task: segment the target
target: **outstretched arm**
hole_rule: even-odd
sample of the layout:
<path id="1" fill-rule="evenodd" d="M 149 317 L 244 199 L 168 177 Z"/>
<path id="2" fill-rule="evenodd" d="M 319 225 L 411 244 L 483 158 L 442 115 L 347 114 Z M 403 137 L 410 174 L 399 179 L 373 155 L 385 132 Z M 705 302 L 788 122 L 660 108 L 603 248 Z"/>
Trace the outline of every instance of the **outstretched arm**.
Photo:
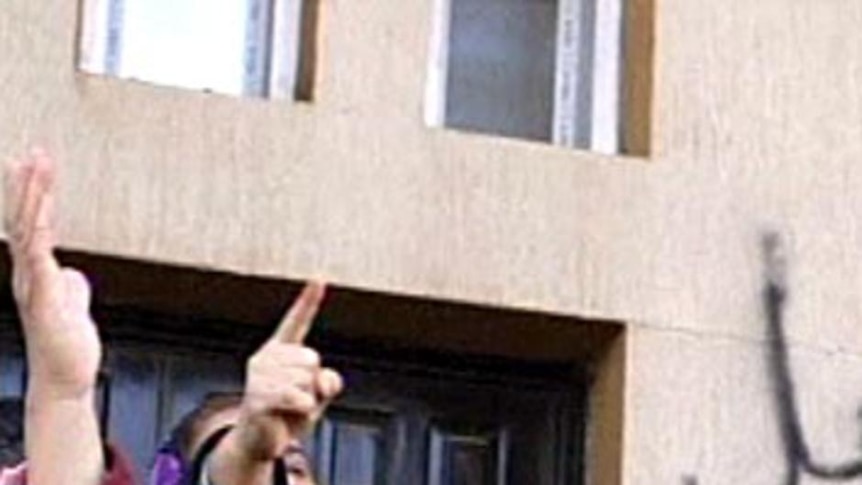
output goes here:
<path id="1" fill-rule="evenodd" d="M 52 216 L 54 196 L 54 163 L 45 152 L 35 151 L 25 158 L 8 162 L 5 168 L 4 222 L 12 259 L 13 290 L 25 338 L 29 377 L 26 400 L 25 433 L 29 483 L 35 485 L 76 484 L 97 485 L 100 481 L 105 466 L 94 403 L 96 376 L 101 357 L 101 346 L 95 325 L 89 312 L 90 288 L 84 276 L 78 271 L 61 267 L 54 255 L 55 228 Z"/>

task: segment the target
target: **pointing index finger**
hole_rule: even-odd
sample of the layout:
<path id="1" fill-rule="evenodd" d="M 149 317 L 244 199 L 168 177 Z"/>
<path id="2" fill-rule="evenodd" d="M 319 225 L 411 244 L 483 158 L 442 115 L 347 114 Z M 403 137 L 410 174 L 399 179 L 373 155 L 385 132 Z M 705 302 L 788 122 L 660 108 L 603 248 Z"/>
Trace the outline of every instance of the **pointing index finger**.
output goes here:
<path id="1" fill-rule="evenodd" d="M 280 323 L 273 337 L 276 340 L 283 343 L 302 344 L 311 328 L 325 294 L 325 285 L 320 282 L 308 282 L 291 308 Z"/>

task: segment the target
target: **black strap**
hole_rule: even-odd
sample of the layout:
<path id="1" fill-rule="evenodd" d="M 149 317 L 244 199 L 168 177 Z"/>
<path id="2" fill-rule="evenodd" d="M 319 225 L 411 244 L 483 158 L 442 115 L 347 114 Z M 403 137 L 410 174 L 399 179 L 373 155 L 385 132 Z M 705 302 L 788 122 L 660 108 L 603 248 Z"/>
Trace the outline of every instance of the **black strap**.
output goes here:
<path id="1" fill-rule="evenodd" d="M 227 426 L 216 431 L 209 436 L 203 443 L 193 458 L 189 471 L 183 478 L 183 485 L 199 485 L 205 462 L 209 456 L 232 428 L 232 426 Z M 281 459 L 274 460 L 273 475 L 273 485 L 290 485 L 287 476 L 285 462 Z"/>
<path id="2" fill-rule="evenodd" d="M 189 467 L 187 472 L 183 478 L 182 485 L 199 485 L 204 465 L 207 459 L 227 433 L 233 428 L 228 426 L 219 429 L 207 437 L 195 454 Z"/>
<path id="3" fill-rule="evenodd" d="M 290 485 L 285 464 L 283 459 L 276 459 L 274 465 L 274 470 L 273 485 Z"/>

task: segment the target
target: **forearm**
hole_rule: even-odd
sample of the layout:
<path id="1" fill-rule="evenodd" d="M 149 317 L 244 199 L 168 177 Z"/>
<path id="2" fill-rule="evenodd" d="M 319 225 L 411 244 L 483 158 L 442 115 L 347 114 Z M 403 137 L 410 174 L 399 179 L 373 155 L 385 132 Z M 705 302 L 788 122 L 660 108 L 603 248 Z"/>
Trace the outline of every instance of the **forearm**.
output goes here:
<path id="1" fill-rule="evenodd" d="M 208 463 L 207 471 L 212 485 L 271 485 L 273 474 L 273 461 L 256 459 L 243 448 L 238 437 L 238 430 L 235 428 L 226 435 L 213 452 Z"/>
<path id="2" fill-rule="evenodd" d="M 59 484 L 84 485 L 99 485 L 104 471 L 104 458 L 97 417 L 95 412 L 92 391 L 74 397 L 58 395 L 51 387 L 39 381 L 38 376 L 32 376 L 27 394 L 25 447 L 28 463 L 28 484 L 33 485 L 54 485 Z"/>

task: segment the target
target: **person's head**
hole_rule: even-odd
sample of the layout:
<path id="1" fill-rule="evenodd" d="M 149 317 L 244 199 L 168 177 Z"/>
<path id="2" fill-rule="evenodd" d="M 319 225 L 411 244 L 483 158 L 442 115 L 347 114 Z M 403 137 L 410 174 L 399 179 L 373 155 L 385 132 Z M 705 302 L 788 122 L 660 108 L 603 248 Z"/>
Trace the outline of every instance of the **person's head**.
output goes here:
<path id="1" fill-rule="evenodd" d="M 236 424 L 239 414 L 242 398 L 241 393 L 211 393 L 204 397 L 199 406 L 186 415 L 175 430 L 173 436 L 179 452 L 185 463 L 190 463 L 207 440 L 219 431 Z M 290 485 L 316 485 L 309 461 L 299 441 L 293 441 L 284 452 L 283 460 Z"/>
<path id="2" fill-rule="evenodd" d="M 24 407 L 22 399 L 18 398 L 0 398 L 0 468 L 15 466 L 24 460 L 24 440 L 23 419 Z"/>

